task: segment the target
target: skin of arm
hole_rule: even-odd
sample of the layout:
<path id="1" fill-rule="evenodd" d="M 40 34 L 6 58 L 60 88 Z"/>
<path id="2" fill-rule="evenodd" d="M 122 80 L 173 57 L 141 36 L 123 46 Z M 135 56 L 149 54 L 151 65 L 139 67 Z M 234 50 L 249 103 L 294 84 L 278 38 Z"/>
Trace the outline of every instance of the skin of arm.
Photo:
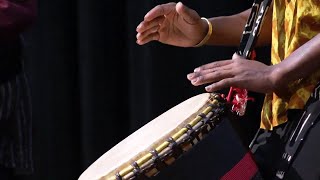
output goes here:
<path id="1" fill-rule="evenodd" d="M 253 91 L 263 93 L 274 92 L 281 96 L 289 83 L 308 76 L 320 68 L 320 33 L 313 38 L 295 51 L 289 56 L 278 64 L 269 66 L 257 61 L 253 61 L 245 60 L 235 54 L 232 59 L 214 62 L 196 68 L 193 73 L 188 74 L 187 77 L 193 85 L 197 86 L 205 84 L 210 84 L 205 88 L 209 93 L 220 89 L 227 88 L 231 86 L 235 87 L 244 88 Z"/>
<path id="2" fill-rule="evenodd" d="M 229 16 L 224 16 L 211 18 L 209 19 L 211 23 L 213 26 L 213 30 L 211 38 L 207 41 L 206 45 L 215 45 L 234 46 L 238 46 L 246 23 L 251 11 L 251 8 L 238 14 L 233 15 Z M 264 19 L 259 37 L 257 44 L 257 46 L 262 46 L 267 45 L 271 43 L 271 39 L 272 17 L 272 8 L 270 8 L 267 13 Z"/>
<path id="3" fill-rule="evenodd" d="M 283 88 L 282 86 L 287 84 L 298 79 L 305 78 L 314 72 L 320 69 L 320 33 L 306 43 L 300 47 L 284 60 L 282 62 L 275 66 L 273 74 L 273 78 L 275 83 L 275 90 Z"/>
<path id="4" fill-rule="evenodd" d="M 170 3 L 158 5 L 152 9 L 145 15 L 144 19 L 137 27 L 137 44 L 142 45 L 152 41 L 158 41 L 162 43 L 182 47 L 192 47 L 199 43 L 206 35 L 208 31 L 208 25 L 206 21 L 201 19 L 199 15 L 195 10 L 191 9 L 179 2 L 180 3 Z M 213 26 L 213 32 L 206 44 L 209 45 L 239 46 L 240 41 L 245 25 L 250 14 L 251 8 L 245 11 L 234 15 L 210 18 L 209 20 Z M 261 33 L 258 41 L 258 45 L 270 44 L 271 40 L 271 35 L 272 9 L 270 9 L 265 17 Z"/>
<path id="5" fill-rule="evenodd" d="M 193 73 L 188 74 L 187 78 L 196 86 L 206 84 L 210 84 L 205 89 L 210 92 L 231 86 L 243 88 L 253 91 L 262 93 L 273 92 L 280 92 L 286 87 L 288 83 L 298 79 L 306 77 L 320 67 L 320 61 L 316 60 L 320 57 L 320 38 L 318 34 L 317 36 L 299 48 L 290 56 L 279 64 L 269 66 L 257 61 L 244 61 L 241 57 L 234 55 L 232 59 L 214 62 L 207 64 L 195 69 Z M 138 25 L 137 30 L 137 43 L 141 45 L 149 42 L 153 40 L 157 40 L 164 43 L 184 47 L 191 47 L 201 41 L 206 34 L 208 27 L 207 23 L 193 10 L 188 9 L 180 3 L 176 4 L 172 3 L 171 4 L 161 5 L 154 8 L 145 16 L 145 20 Z M 206 45 L 223 45 L 238 46 L 244 26 L 249 15 L 250 9 L 235 15 L 211 18 L 210 21 L 213 26 L 213 33 Z M 272 14 L 272 9 L 269 9 L 264 21 L 257 45 L 263 45 L 270 44 L 271 38 Z M 168 20 L 169 22 L 166 27 L 160 27 Z M 159 30 L 165 32 L 161 38 Z"/>

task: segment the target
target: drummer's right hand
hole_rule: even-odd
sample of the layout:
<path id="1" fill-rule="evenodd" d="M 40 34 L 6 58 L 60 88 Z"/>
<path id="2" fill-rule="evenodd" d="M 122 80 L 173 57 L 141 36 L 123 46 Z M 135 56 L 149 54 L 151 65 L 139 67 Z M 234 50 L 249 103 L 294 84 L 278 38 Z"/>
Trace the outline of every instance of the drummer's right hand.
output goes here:
<path id="1" fill-rule="evenodd" d="M 170 3 L 159 5 L 150 10 L 145 16 L 143 21 L 138 25 L 136 29 L 137 33 L 136 37 L 137 39 L 137 44 L 142 45 L 154 40 L 158 41 L 162 43 L 176 46 L 185 47 L 191 47 L 197 44 L 204 38 L 207 33 L 208 29 L 208 25 L 205 20 L 202 20 L 196 11 L 187 7 L 180 2 L 178 3 L 174 3 Z"/>

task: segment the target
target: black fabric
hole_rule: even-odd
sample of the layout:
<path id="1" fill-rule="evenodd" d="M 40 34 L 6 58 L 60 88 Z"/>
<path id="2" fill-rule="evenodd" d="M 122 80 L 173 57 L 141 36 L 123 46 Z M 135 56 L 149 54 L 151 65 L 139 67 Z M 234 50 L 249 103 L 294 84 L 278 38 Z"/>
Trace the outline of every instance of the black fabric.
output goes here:
<path id="1" fill-rule="evenodd" d="M 285 131 L 289 123 L 285 123 L 274 128 L 273 131 L 269 131 L 261 129 L 258 132 L 258 134 L 254 141 L 252 145 L 251 150 L 254 155 L 255 160 L 259 168 L 262 177 L 266 179 L 273 179 L 277 170 L 275 166 L 276 162 L 278 162 L 281 156 L 281 150 L 283 146 L 283 142 L 282 139 L 285 133 Z"/>
<path id="2" fill-rule="evenodd" d="M 33 168 L 32 159 L 32 152 L 31 145 L 32 147 L 31 134 L 31 110 L 29 86 L 27 82 L 26 77 L 24 73 L 20 73 L 13 78 L 0 85 L 0 166 L 5 168 L 10 169 L 17 174 L 32 173 Z"/>
<path id="3" fill-rule="evenodd" d="M 320 151 L 320 143 L 318 143 L 318 139 L 320 136 L 320 126 L 319 119 L 320 121 L 319 109 L 320 105 L 319 94 L 320 81 L 316 86 L 311 96 L 308 100 L 304 109 L 303 110 L 297 109 L 292 109 L 288 110 L 288 122 L 287 122 L 276 127 L 271 131 L 259 129 L 250 146 L 251 150 L 254 154 L 257 163 L 264 178 L 269 179 L 292 179 L 296 180 L 305 179 L 320 179 L 320 156 L 318 152 Z"/>
<path id="4" fill-rule="evenodd" d="M 277 165 L 280 161 L 285 143 L 288 139 L 293 129 L 296 125 L 298 121 L 288 121 L 288 122 L 280 125 L 276 127 L 271 131 L 262 129 L 259 129 L 255 137 L 250 145 L 251 150 L 254 155 L 256 161 L 262 176 L 266 179 L 274 179 L 277 171 Z M 301 110 L 289 110 L 288 117 L 289 120 L 295 120 L 302 115 L 303 111 Z"/>
<path id="5" fill-rule="evenodd" d="M 298 180 L 298 179 L 319 180 L 320 178 L 320 145 L 319 141 L 320 133 L 320 117 L 319 117 L 316 124 L 313 126 L 308 134 L 305 138 L 303 144 L 299 149 L 296 154 L 292 163 L 292 165 L 289 169 L 288 174 L 285 178 L 286 179 L 292 179 L 296 178 Z"/>
<path id="6" fill-rule="evenodd" d="M 204 139 L 194 146 L 191 150 L 184 154 L 171 165 L 165 168 L 156 176 L 151 179 L 158 180 L 192 180 L 196 179 L 203 180 L 214 180 L 219 179 L 223 176 L 239 162 L 244 156 L 248 151 L 248 147 L 244 146 L 233 126 L 230 118 L 224 117 L 220 124 L 212 131 Z"/>
<path id="7" fill-rule="evenodd" d="M 14 79 L 16 75 L 22 72 L 22 60 L 23 56 L 22 52 L 23 44 L 23 40 L 18 37 L 17 38 L 13 38 L 12 41 L 1 41 L 0 39 L 0 84 L 2 84 L 6 82 L 11 79 Z"/>
<path id="8" fill-rule="evenodd" d="M 204 92 L 204 86 L 193 87 L 185 76 L 197 66 L 217 60 L 230 58 L 238 48 L 220 47 L 182 48 L 174 47 L 154 42 L 144 46 L 139 46 L 135 43 L 136 27 L 143 18 L 146 12 L 158 4 L 169 2 L 144 0 L 140 1 L 97 1 L 79 0 L 75 1 L 56 0 L 52 1 L 38 1 L 38 16 L 32 29 L 24 34 L 26 42 L 26 68 L 31 87 L 33 110 L 33 130 L 35 170 L 34 174 L 26 179 L 64 180 L 75 179 L 92 163 L 109 149 L 143 125 L 162 113 L 188 98 Z M 183 3 L 195 9 L 204 17 L 208 17 L 233 14 L 251 7 L 253 1 L 233 0 L 235 1 L 215 0 L 196 1 L 186 0 Z M 246 135 L 245 139 L 251 139 L 259 125 L 260 103 L 261 94 L 253 94 L 257 102 L 249 102 L 249 108 L 248 113 L 242 122 Z M 268 62 L 269 58 L 265 55 L 261 59 Z M 271 53 L 266 49 L 266 54 Z M 227 89 L 220 92 L 228 92 Z"/>
<path id="9" fill-rule="evenodd" d="M 300 152 L 299 152 L 301 148 L 305 147 L 305 141 L 310 139 L 309 134 L 311 130 L 314 131 L 314 126 L 316 126 L 318 122 L 317 122 L 320 117 L 320 101 L 314 101 L 310 98 L 307 103 L 306 108 L 303 112 L 303 115 L 297 116 L 295 118 L 291 123 L 290 121 L 291 127 L 288 127 L 287 133 L 288 135 L 288 139 L 283 139 L 283 150 L 281 150 L 282 156 L 279 162 L 276 166 L 277 170 L 276 175 L 279 179 L 283 179 L 283 177 L 286 177 L 286 173 L 292 164 L 292 162 Z M 313 144 L 315 145 L 308 148 L 316 148 L 317 144 Z"/>
<path id="10" fill-rule="evenodd" d="M 254 140 L 251 148 L 260 171 L 263 178 L 268 179 L 279 179 L 275 176 L 278 169 L 279 163 L 281 163 L 281 157 L 284 151 L 283 150 L 285 143 L 290 137 L 292 130 L 296 125 L 296 121 L 289 121 L 281 125 L 275 127 L 273 131 L 268 131 L 260 129 L 257 136 Z M 314 180 L 318 180 L 320 177 L 320 154 L 318 153 L 320 150 L 320 144 L 318 140 L 320 133 L 320 122 L 319 124 L 320 117 L 319 117 L 315 124 L 310 130 L 309 134 L 304 139 L 303 143 L 296 153 L 293 158 L 292 163 L 285 175 L 284 179 L 297 180 L 307 179 Z M 294 117 L 294 120 L 301 116 L 303 111 L 299 110 L 289 111 L 290 116 Z"/>
<path id="11" fill-rule="evenodd" d="M 25 176 L 21 175 L 18 175 L 16 174 L 14 169 L 10 168 L 8 168 L 0 166 L 0 179 L 3 180 L 19 180 L 24 179 Z"/>
<path id="12" fill-rule="evenodd" d="M 13 175 L 12 169 L 3 167 L 0 167 L 0 179 L 3 180 L 13 180 L 14 176 Z"/>
<path id="13" fill-rule="evenodd" d="M 259 171 L 254 175 L 256 176 L 252 177 L 252 180 L 264 180 L 264 179 Z"/>

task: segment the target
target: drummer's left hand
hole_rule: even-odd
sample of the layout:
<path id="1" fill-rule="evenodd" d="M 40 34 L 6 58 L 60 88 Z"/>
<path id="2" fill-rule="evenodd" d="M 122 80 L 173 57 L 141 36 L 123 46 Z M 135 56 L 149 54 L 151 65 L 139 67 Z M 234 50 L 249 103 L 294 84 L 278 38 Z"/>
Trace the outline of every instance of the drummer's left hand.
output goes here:
<path id="1" fill-rule="evenodd" d="M 275 74 L 276 69 L 275 66 L 269 66 L 262 63 L 258 61 L 252 60 L 248 60 L 244 59 L 236 54 L 234 54 L 231 60 L 218 61 L 201 66 L 195 69 L 193 73 L 188 74 L 187 77 L 195 87 L 196 86 L 207 84 L 209 85 L 205 87 L 206 91 L 211 92 L 230 87 L 236 87 L 246 89 L 257 92 L 264 93 L 271 92 L 275 91 L 275 83 L 276 79 Z"/>

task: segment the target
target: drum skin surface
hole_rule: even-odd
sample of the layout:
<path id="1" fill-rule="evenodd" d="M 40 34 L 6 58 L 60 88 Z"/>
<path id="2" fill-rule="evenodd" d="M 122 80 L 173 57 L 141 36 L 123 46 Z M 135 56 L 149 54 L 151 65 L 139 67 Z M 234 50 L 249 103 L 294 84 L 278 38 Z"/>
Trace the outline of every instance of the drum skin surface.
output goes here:
<path id="1" fill-rule="evenodd" d="M 210 97 L 210 93 L 204 93 L 192 97 L 175 106 L 162 114 L 145 125 L 120 142 L 104 154 L 99 158 L 92 164 L 80 175 L 79 180 L 86 180 L 107 179 L 117 173 L 120 169 L 130 165 L 133 161 L 147 153 L 162 142 L 163 140 L 167 139 L 180 128 L 186 125 L 188 121 L 196 117 L 199 113 L 205 109 L 209 102 L 208 101 Z"/>

